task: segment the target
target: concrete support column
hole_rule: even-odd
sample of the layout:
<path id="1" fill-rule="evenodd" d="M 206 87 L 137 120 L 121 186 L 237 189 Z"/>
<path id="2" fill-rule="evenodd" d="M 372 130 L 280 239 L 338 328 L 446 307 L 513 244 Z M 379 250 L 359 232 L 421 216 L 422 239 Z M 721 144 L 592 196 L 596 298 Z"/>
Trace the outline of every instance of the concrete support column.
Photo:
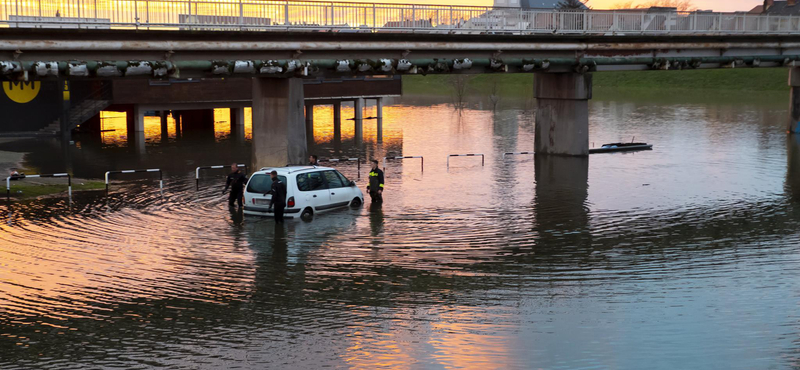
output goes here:
<path id="1" fill-rule="evenodd" d="M 383 103 L 382 98 L 378 97 L 376 100 L 377 130 L 377 141 L 382 143 L 383 137 L 383 112 L 382 114 L 383 107 Z"/>
<path id="2" fill-rule="evenodd" d="M 308 156 L 307 151 L 307 144 L 303 110 L 304 104 L 303 79 L 295 78 L 253 78 L 253 119 L 252 167 L 253 171 L 265 167 L 284 166 L 288 164 L 297 164 L 304 163 Z"/>
<path id="3" fill-rule="evenodd" d="M 245 139 L 245 130 L 244 126 L 245 118 L 244 107 L 239 107 L 237 108 L 230 108 L 230 123 L 231 135 L 235 138 L 238 143 L 243 143 Z"/>
<path id="4" fill-rule="evenodd" d="M 162 142 L 167 141 L 169 136 L 168 121 L 168 111 L 159 111 L 160 117 Z"/>
<path id="5" fill-rule="evenodd" d="M 182 115 L 180 111 L 172 111 L 174 122 L 175 120 L 176 138 L 177 139 L 179 139 L 182 135 Z"/>
<path id="6" fill-rule="evenodd" d="M 364 107 L 365 103 L 363 98 L 356 99 L 354 104 L 355 116 L 354 118 L 355 122 L 355 139 L 358 144 L 363 138 L 363 115 Z"/>
<path id="7" fill-rule="evenodd" d="M 790 96 L 790 114 L 787 131 L 792 134 L 800 134 L 800 68 L 791 68 L 789 74 L 789 85 L 791 89 Z"/>
<path id="8" fill-rule="evenodd" d="M 536 73 L 534 79 L 534 95 L 536 99 L 537 109 L 535 119 L 535 152 L 539 155 L 549 155 L 588 156 L 589 150 L 588 119 L 588 101 L 592 96 L 592 74 L 564 73 Z"/>
<path id="9" fill-rule="evenodd" d="M 146 154 L 144 127 L 144 111 L 137 105 L 131 105 L 126 111 L 126 121 L 128 142 L 128 146 L 135 148 L 136 154 Z"/>
<path id="10" fill-rule="evenodd" d="M 243 128 L 245 124 L 245 107 L 238 107 L 236 108 L 230 108 L 230 122 L 232 131 L 235 127 L 239 127 Z"/>
<path id="11" fill-rule="evenodd" d="M 137 105 L 131 105 L 126 112 L 126 120 L 128 133 L 129 137 L 135 132 L 144 132 L 144 111 Z"/>
<path id="12" fill-rule="evenodd" d="M 336 102 L 333 106 L 333 114 L 334 136 L 334 142 L 341 142 L 341 102 Z"/>
<path id="13" fill-rule="evenodd" d="M 314 135 L 314 111 L 313 113 L 314 105 L 310 103 L 305 105 L 305 112 L 306 132 L 306 136 L 309 142 L 309 143 L 313 143 Z"/>

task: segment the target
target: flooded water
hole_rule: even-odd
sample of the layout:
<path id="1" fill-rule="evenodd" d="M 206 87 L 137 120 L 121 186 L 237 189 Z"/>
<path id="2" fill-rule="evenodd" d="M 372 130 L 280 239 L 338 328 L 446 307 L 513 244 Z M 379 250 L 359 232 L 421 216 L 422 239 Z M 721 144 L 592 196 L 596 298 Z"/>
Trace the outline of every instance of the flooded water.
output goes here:
<path id="1" fill-rule="evenodd" d="M 387 163 L 385 204 L 319 215 L 311 222 L 292 221 L 283 226 L 229 211 L 222 195 L 222 172 L 207 172 L 195 191 L 194 167 L 249 160 L 250 142 L 226 132 L 227 112 L 218 112 L 215 132 L 172 132 L 162 139 L 157 120 L 149 121 L 145 150 L 131 146 L 115 131 L 62 150 L 56 143 L 27 141 L 3 144 L 0 150 L 30 151 L 26 165 L 42 173 L 69 170 L 81 178 L 99 178 L 106 170 L 159 167 L 166 171 L 163 196 L 151 175 L 119 177 L 107 197 L 102 193 L 77 193 L 72 204 L 61 198 L 27 201 L 0 209 L 0 369 L 130 368 L 243 369 L 337 367 L 370 368 L 581 368 L 660 369 L 705 368 L 746 369 L 795 368 L 800 362 L 800 139 L 785 135 L 786 95 L 757 100 L 672 95 L 668 98 L 597 93 L 591 104 L 590 140 L 595 144 L 634 139 L 655 144 L 655 151 L 592 156 L 588 159 L 515 157 L 503 159 L 502 152 L 533 151 L 533 116 L 523 101 L 504 100 L 496 113 L 476 101 L 460 115 L 442 98 L 405 97 L 386 104 L 383 138 L 379 142 L 374 121 L 365 121 L 363 142 L 354 141 L 352 121 L 345 121 L 342 143 L 333 143 L 331 107 L 317 107 L 313 151 L 323 157 L 381 158 L 387 155 L 424 155 L 424 173 L 418 160 Z M 359 174 L 353 162 L 336 167 L 365 187 L 366 165 Z M 484 153 L 485 167 L 478 157 L 453 158 L 447 170 L 447 154 Z M 113 128 L 120 119 L 108 115 L 103 124 Z"/>

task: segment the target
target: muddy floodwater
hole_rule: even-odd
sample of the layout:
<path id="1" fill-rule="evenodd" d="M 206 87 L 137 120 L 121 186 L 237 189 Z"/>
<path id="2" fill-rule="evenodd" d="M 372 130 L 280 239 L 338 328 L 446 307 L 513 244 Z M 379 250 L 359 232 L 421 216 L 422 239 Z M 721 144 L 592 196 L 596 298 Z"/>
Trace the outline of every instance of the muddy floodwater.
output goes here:
<path id="1" fill-rule="evenodd" d="M 195 191 L 194 167 L 250 161 L 250 128 L 243 139 L 229 134 L 227 110 L 218 110 L 215 130 L 160 133 L 159 118 L 147 119 L 145 147 L 128 146 L 122 117 L 104 115 L 104 136 L 80 139 L 68 149 L 43 139 L 0 143 L 0 151 L 26 152 L 25 166 L 39 173 L 70 171 L 79 178 L 100 178 L 108 170 L 159 168 L 164 170 L 164 193 L 159 192 L 156 174 L 117 176 L 108 196 L 101 192 L 75 194 L 72 204 L 62 197 L 0 204 L 0 369 L 167 368 L 171 369 L 376 368 L 712 369 L 776 369 L 800 367 L 800 139 L 785 135 L 788 94 L 770 98 L 665 95 L 597 94 L 591 102 L 590 141 L 594 144 L 635 140 L 654 144 L 655 151 L 573 158 L 502 157 L 504 152 L 533 151 L 533 115 L 528 101 L 507 99 L 493 112 L 487 102 L 474 101 L 459 115 L 445 98 L 405 97 L 386 101 L 383 137 L 379 141 L 374 120 L 365 120 L 363 142 L 355 141 L 352 121 L 344 121 L 341 144 L 333 141 L 332 107 L 316 107 L 314 152 L 324 158 L 404 156 L 424 156 L 424 172 L 418 159 L 387 162 L 385 205 L 346 209 L 277 227 L 273 221 L 229 211 L 222 193 L 223 171 L 206 171 Z M 340 163 L 333 166 L 365 188 L 367 165 Z M 448 154 L 484 153 L 485 166 L 479 157 L 454 157 L 446 169 Z M 342 116 L 352 117 L 352 106 Z"/>

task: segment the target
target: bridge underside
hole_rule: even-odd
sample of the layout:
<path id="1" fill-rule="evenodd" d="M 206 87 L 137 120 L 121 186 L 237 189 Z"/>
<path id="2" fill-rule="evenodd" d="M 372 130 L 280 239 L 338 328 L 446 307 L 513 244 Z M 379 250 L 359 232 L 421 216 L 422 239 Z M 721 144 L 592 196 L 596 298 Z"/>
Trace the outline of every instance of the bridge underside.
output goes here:
<path id="1" fill-rule="evenodd" d="M 774 67 L 800 64 L 800 36 L 747 36 L 743 35 L 665 36 L 650 35 L 584 36 L 549 35 L 545 36 L 387 33 L 287 32 L 162 31 L 5 29 L 0 31 L 0 76 L 10 79 L 79 78 L 168 78 L 251 76 L 274 77 L 336 77 L 361 75 L 433 74 L 440 73 L 486 73 L 581 72 L 621 70 Z"/>

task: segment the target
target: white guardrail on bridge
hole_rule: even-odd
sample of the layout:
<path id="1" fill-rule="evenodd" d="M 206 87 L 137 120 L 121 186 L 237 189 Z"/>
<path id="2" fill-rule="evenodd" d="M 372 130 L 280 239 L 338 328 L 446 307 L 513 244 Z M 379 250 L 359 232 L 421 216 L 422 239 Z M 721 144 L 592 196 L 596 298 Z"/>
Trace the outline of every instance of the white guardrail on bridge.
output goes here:
<path id="1" fill-rule="evenodd" d="M 163 0 L 0 0 L 0 27 L 27 28 L 143 29 L 166 30 L 313 30 L 337 32 L 389 32 L 543 34 L 549 33 L 610 35 L 629 34 L 786 34 L 800 32 L 800 17 L 750 14 L 745 13 L 681 12 L 668 12 L 652 10 L 607 10 L 561 11 L 546 9 L 530 9 L 443 5 L 417 5 L 300 1 L 223 0 L 219 1 Z"/>

